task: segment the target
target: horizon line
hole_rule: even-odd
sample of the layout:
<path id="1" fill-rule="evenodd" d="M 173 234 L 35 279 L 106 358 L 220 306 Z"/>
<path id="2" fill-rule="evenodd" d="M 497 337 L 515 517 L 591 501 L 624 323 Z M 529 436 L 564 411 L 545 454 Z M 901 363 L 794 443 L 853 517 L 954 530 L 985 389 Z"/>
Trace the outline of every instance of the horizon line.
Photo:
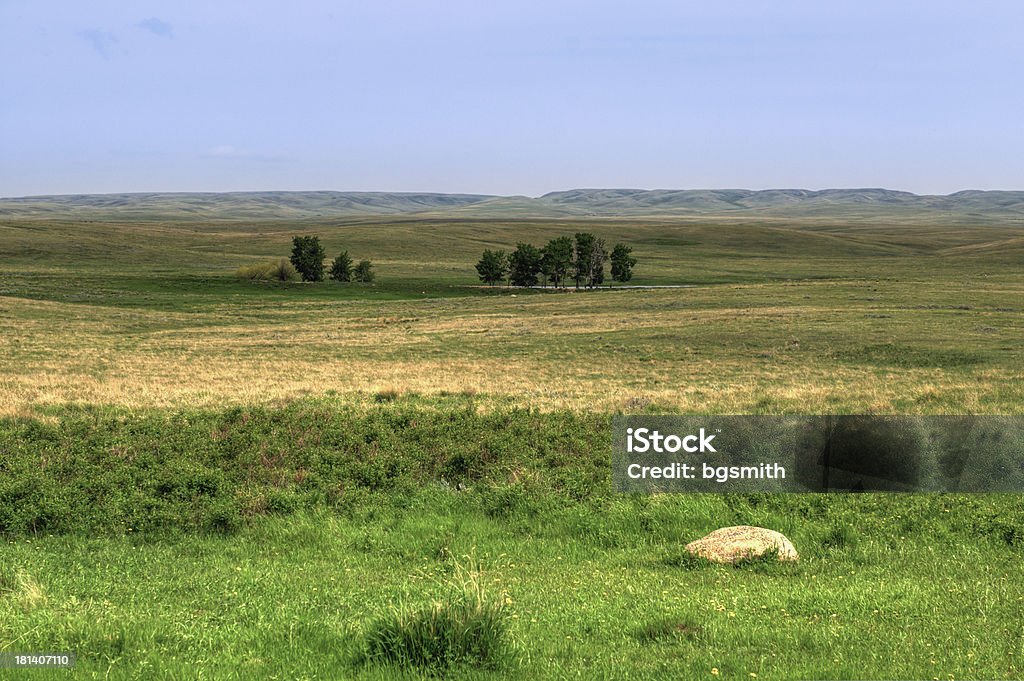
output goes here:
<path id="1" fill-rule="evenodd" d="M 99 196 L 187 195 L 192 194 L 217 195 L 234 194 L 311 194 L 316 193 L 406 195 L 473 196 L 485 198 L 515 198 L 540 199 L 550 195 L 579 191 L 675 192 L 711 192 L 734 191 L 757 193 L 770 192 L 797 192 L 820 193 L 835 191 L 879 191 L 910 195 L 917 197 L 949 197 L 968 192 L 991 193 L 1007 193 L 1024 192 L 1024 189 L 988 189 L 966 188 L 946 193 L 918 193 L 913 191 L 876 186 L 835 186 L 812 189 L 797 187 L 773 187 L 758 189 L 734 187 L 656 188 L 582 186 L 549 191 L 539 195 L 519 194 L 498 194 L 463 191 L 411 190 L 393 190 L 297 189 L 196 190 L 145 190 L 98 192 L 69 192 L 4 196 L 0 196 L 0 200 L 12 200 Z"/>

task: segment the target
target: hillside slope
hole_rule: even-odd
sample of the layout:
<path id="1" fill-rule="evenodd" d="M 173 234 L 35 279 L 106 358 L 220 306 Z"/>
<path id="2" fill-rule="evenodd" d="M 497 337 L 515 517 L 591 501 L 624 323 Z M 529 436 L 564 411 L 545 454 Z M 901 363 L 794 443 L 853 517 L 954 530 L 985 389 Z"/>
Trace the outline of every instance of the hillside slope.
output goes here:
<path id="1" fill-rule="evenodd" d="M 360 192 L 307 191 L 275 191 L 269 192 L 189 193 L 147 193 L 59 195 L 0 199 L 0 217 L 34 217 L 106 220 L 229 219 L 302 219 L 345 216 L 400 214 L 449 209 L 478 202 L 492 197 L 465 194 Z"/>
<path id="2" fill-rule="evenodd" d="M 961 221 L 1024 220 L 1024 191 L 963 191 L 947 195 L 920 195 L 882 188 L 809 190 L 797 189 L 747 190 L 737 189 L 689 190 L 577 189 L 549 193 L 539 197 L 428 193 L 303 191 L 206 193 L 157 193 L 43 196 L 0 199 L 0 218 L 48 218 L 121 221 L 152 220 L 296 220 L 391 215 L 492 218 L 633 217 L 672 217 L 714 215 L 757 216 L 780 218 L 814 217 L 833 218 L 939 217 Z"/>

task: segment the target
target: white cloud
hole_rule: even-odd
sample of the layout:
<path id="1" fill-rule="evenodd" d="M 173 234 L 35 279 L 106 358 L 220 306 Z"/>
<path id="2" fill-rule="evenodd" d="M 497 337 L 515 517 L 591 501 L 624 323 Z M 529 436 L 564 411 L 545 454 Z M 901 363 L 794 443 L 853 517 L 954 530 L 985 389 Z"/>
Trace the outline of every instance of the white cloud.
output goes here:
<path id="1" fill-rule="evenodd" d="M 139 22 L 137 26 L 157 36 L 170 39 L 174 39 L 174 32 L 171 24 L 155 17 L 151 17 Z"/>
<path id="2" fill-rule="evenodd" d="M 81 38 L 89 43 L 98 54 L 104 58 L 109 58 L 109 50 L 119 41 L 115 33 L 94 28 L 79 31 L 77 35 Z"/>

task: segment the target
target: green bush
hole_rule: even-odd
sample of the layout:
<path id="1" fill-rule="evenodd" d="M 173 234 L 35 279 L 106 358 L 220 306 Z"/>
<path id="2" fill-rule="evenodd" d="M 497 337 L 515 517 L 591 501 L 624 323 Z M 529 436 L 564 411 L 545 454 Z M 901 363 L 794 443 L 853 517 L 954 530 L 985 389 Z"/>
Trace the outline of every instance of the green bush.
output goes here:
<path id="1" fill-rule="evenodd" d="M 367 283 L 372 283 L 375 279 L 375 275 L 371 261 L 367 260 L 363 260 L 358 263 L 353 271 L 353 279 L 358 282 Z"/>
<path id="2" fill-rule="evenodd" d="M 509 655 L 508 619 L 505 610 L 505 593 L 491 594 L 485 590 L 479 569 L 471 564 L 470 570 L 457 566 L 456 581 L 450 584 L 449 594 L 423 608 L 397 608 L 371 626 L 367 635 L 367 660 L 371 662 L 441 671 L 458 663 L 491 668 L 499 666 Z"/>
<path id="3" fill-rule="evenodd" d="M 478 491 L 483 511 L 488 517 L 498 519 L 509 519 L 517 517 L 526 518 L 534 518 L 553 507 L 550 491 L 545 488 L 541 482 L 531 482 L 527 484 L 520 480 L 505 484 L 489 485 Z"/>
<path id="4" fill-rule="evenodd" d="M 301 277 L 292 264 L 288 261 L 283 259 L 277 262 L 262 263 L 240 267 L 235 274 L 240 278 L 249 280 L 282 281 L 289 282 L 300 281 Z"/>
<path id="5" fill-rule="evenodd" d="M 590 414 L 543 414 L 522 409 L 481 413 L 465 409 L 460 399 L 441 409 L 426 409 L 400 400 L 378 404 L 372 396 L 363 407 L 342 406 L 330 401 L 303 400 L 281 408 L 248 407 L 219 410 L 154 411 L 131 414 L 88 409 L 67 411 L 51 422 L 29 419 L 0 419 L 0 536 L 20 536 L 41 533 L 83 533 L 113 535 L 163 534 L 185 532 L 230 533 L 256 516 L 322 509 L 344 511 L 365 493 L 388 492 L 391 497 L 441 481 L 480 483 L 482 487 L 501 486 L 522 475 L 544 480 L 544 493 L 582 498 L 607 493 L 607 464 L 604 447 L 608 418 Z"/>
<path id="6" fill-rule="evenodd" d="M 340 253 L 333 262 L 329 274 L 330 278 L 335 281 L 342 282 L 351 282 L 353 274 L 352 260 L 347 250 Z"/>

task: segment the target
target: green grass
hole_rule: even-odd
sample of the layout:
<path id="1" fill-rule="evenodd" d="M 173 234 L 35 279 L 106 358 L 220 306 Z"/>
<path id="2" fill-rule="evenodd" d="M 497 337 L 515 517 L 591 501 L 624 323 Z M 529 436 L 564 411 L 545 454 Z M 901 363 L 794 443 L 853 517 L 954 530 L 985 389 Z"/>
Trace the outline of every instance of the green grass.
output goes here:
<path id="1" fill-rule="evenodd" d="M 850 362 L 902 368 L 949 368 L 966 366 L 983 362 L 984 358 L 980 353 L 953 349 L 944 350 L 918 346 L 899 345 L 892 343 L 880 343 L 861 346 L 837 353 L 837 359 Z"/>
<path id="2" fill-rule="evenodd" d="M 267 518 L 225 538 L 200 534 L 185 541 L 49 536 L 13 538 L 4 550 L 5 568 L 29 575 L 45 596 L 26 600 L 21 591 L 0 594 L 0 641 L 22 650 L 75 650 L 79 656 L 79 678 L 180 678 L 201 672 L 210 678 L 387 678 L 419 675 L 418 665 L 381 664 L 371 656 L 382 622 L 391 622 L 397 606 L 418 614 L 451 597 L 445 585 L 461 556 L 476 555 L 492 593 L 504 593 L 508 629 L 498 666 L 492 669 L 470 661 L 454 665 L 447 675 L 466 678 L 560 678 L 579 675 L 614 678 L 702 678 L 716 668 L 729 678 L 905 678 L 1019 678 L 1023 670 L 1021 545 L 1009 545 L 985 525 L 996 516 L 1018 524 L 1024 517 L 1019 499 L 940 497 L 732 498 L 719 496 L 627 498 L 496 517 L 487 513 L 483 494 L 433 488 L 400 498 L 377 494 L 346 514 L 306 514 Z M 684 542 L 722 524 L 752 523 L 785 529 L 803 555 L 799 565 L 679 565 L 667 560 Z M 848 527 L 859 536 L 856 546 L 837 547 L 829 540 L 836 527 Z"/>

